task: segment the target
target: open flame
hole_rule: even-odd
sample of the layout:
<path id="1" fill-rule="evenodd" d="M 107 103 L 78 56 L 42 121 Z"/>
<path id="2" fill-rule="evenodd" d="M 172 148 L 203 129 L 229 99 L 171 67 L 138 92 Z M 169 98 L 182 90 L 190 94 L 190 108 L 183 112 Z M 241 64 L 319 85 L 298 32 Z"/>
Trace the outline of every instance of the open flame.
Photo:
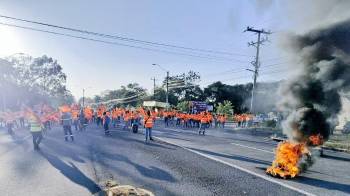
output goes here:
<path id="1" fill-rule="evenodd" d="M 309 154 L 309 152 L 306 146 L 306 144 L 302 143 L 295 143 L 288 141 L 284 141 L 279 144 L 276 150 L 276 156 L 274 161 L 273 162 L 271 167 L 267 168 L 266 173 L 271 175 L 275 177 L 280 177 L 285 179 L 288 178 L 293 178 L 299 174 L 301 170 L 299 167 L 299 162 L 304 154 Z"/>
<path id="2" fill-rule="evenodd" d="M 285 179 L 288 178 L 294 178 L 303 170 L 302 167 L 303 166 L 300 162 L 301 158 L 305 155 L 310 159 L 311 154 L 307 147 L 310 146 L 318 146 L 323 144 L 324 142 L 323 136 L 320 134 L 312 135 L 307 138 L 307 141 L 298 143 L 296 142 L 285 141 L 279 144 L 276 150 L 276 156 L 273 162 L 271 167 L 267 168 L 266 173 L 271 175 L 275 177 L 280 177 Z"/>
<path id="3" fill-rule="evenodd" d="M 310 145 L 317 146 L 322 145 L 324 142 L 323 136 L 319 134 L 315 135 L 311 135 L 309 138 L 309 141 Z"/>

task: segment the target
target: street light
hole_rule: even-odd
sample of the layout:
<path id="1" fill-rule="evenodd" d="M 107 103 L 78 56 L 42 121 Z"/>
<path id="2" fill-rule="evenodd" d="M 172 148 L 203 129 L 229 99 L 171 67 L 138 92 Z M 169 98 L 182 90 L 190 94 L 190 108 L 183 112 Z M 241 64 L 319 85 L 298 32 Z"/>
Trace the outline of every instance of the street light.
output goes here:
<path id="1" fill-rule="evenodd" d="M 161 69 L 166 72 L 167 76 L 166 74 L 166 106 L 168 109 L 169 102 L 168 97 L 169 95 L 168 96 L 169 87 L 168 89 L 169 84 L 168 79 L 169 81 L 169 71 L 165 69 L 161 66 L 158 64 L 153 64 L 151 65 L 157 66 Z"/>
<path id="2" fill-rule="evenodd" d="M 84 109 L 85 105 L 85 88 L 83 88 L 83 101 L 82 99 L 83 103 L 84 104 L 82 104 Z M 88 88 L 88 89 L 93 87 L 90 86 L 86 88 Z"/>

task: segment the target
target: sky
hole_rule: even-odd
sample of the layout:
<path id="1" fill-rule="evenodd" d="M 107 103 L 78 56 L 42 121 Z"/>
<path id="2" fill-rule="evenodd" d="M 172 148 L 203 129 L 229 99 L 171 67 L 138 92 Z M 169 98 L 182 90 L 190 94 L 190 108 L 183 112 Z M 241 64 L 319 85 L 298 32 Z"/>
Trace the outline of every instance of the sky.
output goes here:
<path id="1" fill-rule="evenodd" d="M 165 71 L 151 64 L 159 64 L 173 76 L 191 70 L 199 72 L 202 77 L 199 84 L 203 87 L 215 81 L 222 81 L 228 84 L 246 83 L 252 81 L 252 73 L 244 70 L 248 68 L 252 69 L 250 62 L 254 60 L 255 47 L 248 47 L 247 43 L 257 39 L 256 34 L 249 32 L 243 32 L 247 26 L 273 31 L 268 40 L 261 48 L 261 73 L 257 81 L 274 81 L 285 79 L 294 70 L 288 53 L 281 45 L 281 41 L 286 33 L 304 33 L 311 29 L 349 16 L 347 1 L 335 0 L 304 1 L 300 0 L 293 1 L 281 0 L 219 0 L 215 1 L 197 0 L 178 0 L 174 1 L 154 0 L 101 0 L 97 1 L 75 0 L 62 0 L 58 1 L 40 0 L 0 0 L 0 15 L 4 15 L 19 18 L 113 35 L 180 46 L 233 53 L 230 55 L 213 53 L 205 54 L 196 52 L 171 49 L 172 54 L 116 45 L 112 45 L 90 41 L 37 32 L 0 25 L 0 56 L 4 57 L 16 53 L 25 53 L 35 57 L 46 55 L 58 60 L 67 76 L 67 86 L 76 98 L 81 97 L 83 87 L 87 96 L 93 96 L 107 90 L 116 89 L 131 82 L 136 82 L 151 91 L 153 84 L 152 77 L 156 77 L 158 86 L 165 77 Z M 42 27 L 37 25 L 22 23 L 0 18 L 0 22 L 15 24 L 100 39 L 128 44 L 136 44 Z"/>

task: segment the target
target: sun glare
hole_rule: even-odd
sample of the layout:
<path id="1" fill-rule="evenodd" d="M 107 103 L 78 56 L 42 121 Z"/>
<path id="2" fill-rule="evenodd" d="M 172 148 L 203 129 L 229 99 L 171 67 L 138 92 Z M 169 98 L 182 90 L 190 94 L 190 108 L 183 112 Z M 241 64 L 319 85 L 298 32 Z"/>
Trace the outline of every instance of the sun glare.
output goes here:
<path id="1" fill-rule="evenodd" d="M 10 29 L 9 27 L 0 26 L 0 56 L 6 56 L 10 55 L 14 53 L 22 52 L 21 49 L 22 47 L 19 36 L 18 35 L 15 31 L 14 29 Z"/>

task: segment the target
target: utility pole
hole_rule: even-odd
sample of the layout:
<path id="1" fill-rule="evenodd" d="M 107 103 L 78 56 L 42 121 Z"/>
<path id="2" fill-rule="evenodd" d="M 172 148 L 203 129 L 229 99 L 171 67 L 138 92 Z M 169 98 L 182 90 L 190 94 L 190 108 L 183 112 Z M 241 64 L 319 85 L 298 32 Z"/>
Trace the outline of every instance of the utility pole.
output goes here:
<path id="1" fill-rule="evenodd" d="M 252 42 L 254 41 L 248 43 L 248 46 L 252 46 L 256 47 L 256 52 L 255 61 L 252 62 L 253 67 L 254 65 L 254 70 L 248 69 L 247 70 L 252 72 L 254 73 L 253 80 L 252 94 L 251 99 L 250 108 L 250 112 L 253 113 L 254 111 L 254 102 L 256 85 L 257 85 L 256 83 L 259 71 L 260 64 L 259 59 L 260 49 L 260 45 L 267 41 L 268 41 L 267 35 L 272 33 L 270 31 L 266 31 L 263 29 L 259 30 L 248 26 L 246 30 L 243 32 L 247 32 L 247 31 L 256 33 L 258 36 L 257 40 L 256 42 Z M 265 34 L 266 36 L 265 38 L 261 39 L 261 34 Z"/>
<path id="2" fill-rule="evenodd" d="M 6 111 L 6 104 L 5 95 L 3 91 L 2 96 L 2 107 L 3 105 L 2 110 L 5 111 Z"/>
<path id="3" fill-rule="evenodd" d="M 169 92 L 168 94 L 169 88 L 169 71 L 167 71 L 166 82 L 166 109 L 168 109 L 169 99 L 168 101 Z"/>
<path id="4" fill-rule="evenodd" d="M 168 106 L 169 102 L 168 98 L 169 92 L 168 94 L 169 90 L 169 71 L 165 69 L 161 66 L 159 64 L 155 64 L 155 63 L 151 65 L 157 66 L 161 69 L 166 72 L 167 76 L 166 74 L 166 109 L 168 109 Z"/>
<path id="5" fill-rule="evenodd" d="M 83 103 L 83 109 L 85 106 L 84 107 L 85 97 L 85 89 L 83 87 L 83 101 L 82 99 Z"/>
<path id="6" fill-rule="evenodd" d="M 153 99 L 155 97 L 155 93 L 156 83 L 156 78 L 154 77 L 150 79 L 153 81 Z"/>

